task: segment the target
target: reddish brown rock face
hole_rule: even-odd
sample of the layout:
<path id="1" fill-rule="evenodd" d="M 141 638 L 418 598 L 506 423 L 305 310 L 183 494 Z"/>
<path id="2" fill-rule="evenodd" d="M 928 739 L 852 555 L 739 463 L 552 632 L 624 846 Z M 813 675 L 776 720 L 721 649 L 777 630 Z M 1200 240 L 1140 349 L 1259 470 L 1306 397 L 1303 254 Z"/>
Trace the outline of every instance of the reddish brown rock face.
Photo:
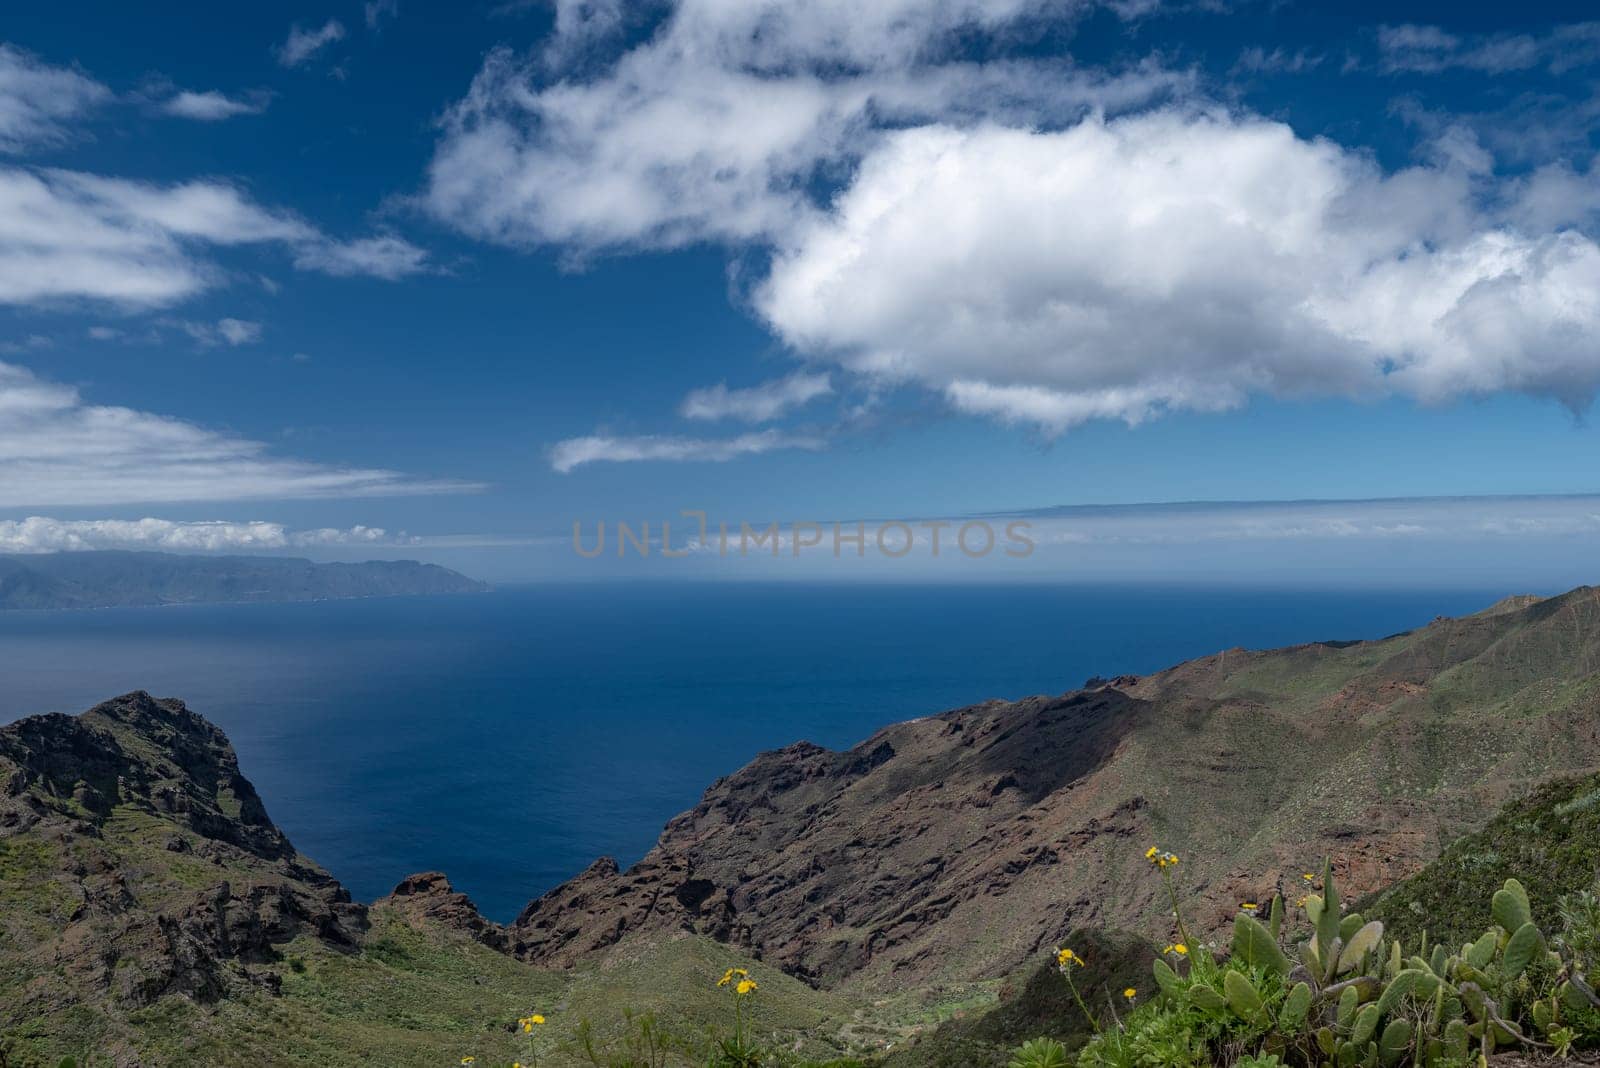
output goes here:
<path id="1" fill-rule="evenodd" d="M 709 788 L 699 805 L 668 823 L 655 849 L 626 872 L 607 859 L 529 905 L 511 928 L 515 954 L 532 961 L 566 967 L 636 934 L 700 933 L 731 943 L 818 985 L 871 981 L 891 985 L 1002 975 L 1080 925 L 1132 927 L 1161 940 L 1171 935 L 1170 906 L 1143 852 L 1154 843 L 1183 857 L 1171 874 L 1194 926 L 1211 929 L 1230 921 L 1241 901 L 1267 899 L 1280 885 L 1291 903 L 1303 892 L 1301 876 L 1330 856 L 1349 897 L 1378 888 L 1415 871 L 1453 837 L 1482 823 L 1509 793 L 1550 775 L 1600 766 L 1600 705 L 1584 690 L 1563 705 L 1528 690 L 1582 672 L 1581 662 L 1600 662 L 1600 598 L 1590 589 L 1545 601 L 1509 600 L 1485 612 L 1376 642 L 1316 644 L 1263 653 L 1233 649 L 1144 678 L 1121 676 L 1060 697 L 984 704 L 891 726 L 844 753 L 802 743 L 765 755 Z"/>

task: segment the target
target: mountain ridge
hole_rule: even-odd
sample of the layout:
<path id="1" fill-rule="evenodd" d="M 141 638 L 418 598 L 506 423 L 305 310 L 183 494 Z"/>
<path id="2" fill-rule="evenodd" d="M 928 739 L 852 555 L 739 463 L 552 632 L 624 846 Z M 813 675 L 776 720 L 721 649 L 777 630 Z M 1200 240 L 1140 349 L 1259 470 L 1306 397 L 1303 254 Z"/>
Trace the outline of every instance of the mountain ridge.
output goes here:
<path id="1" fill-rule="evenodd" d="M 653 849 L 627 870 L 606 859 L 534 900 L 513 923 L 514 953 L 538 964 L 567 968 L 637 933 L 691 932 L 733 944 L 823 988 L 997 979 L 1081 927 L 1128 928 L 1165 938 L 1161 884 L 1146 871 L 1143 850 L 1156 842 L 1185 856 L 1180 889 L 1190 913 L 1217 927 L 1230 920 L 1237 903 L 1290 887 L 1326 853 L 1352 892 L 1371 891 L 1412 873 L 1511 796 L 1553 775 L 1600 768 L 1600 591 L 1584 586 L 1550 599 L 1509 598 L 1478 613 L 1372 641 L 1310 643 L 1272 651 L 1225 650 L 1140 678 L 1126 676 L 1058 696 L 985 703 L 891 725 L 842 753 L 803 743 L 766 753 L 710 787 L 698 805 L 670 821 Z"/>

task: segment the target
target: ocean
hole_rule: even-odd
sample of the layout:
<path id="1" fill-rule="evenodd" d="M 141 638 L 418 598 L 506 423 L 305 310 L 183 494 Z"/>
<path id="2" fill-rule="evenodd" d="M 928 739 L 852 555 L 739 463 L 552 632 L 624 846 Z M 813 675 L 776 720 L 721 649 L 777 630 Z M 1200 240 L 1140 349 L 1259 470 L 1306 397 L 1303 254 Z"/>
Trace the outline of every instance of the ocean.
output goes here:
<path id="1" fill-rule="evenodd" d="M 1064 586 L 729 585 L 577 585 L 506 589 L 483 595 L 290 604 L 0 613 L 0 722 L 43 711 L 76 711 L 135 688 L 182 699 L 227 731 L 271 815 L 299 847 L 366 901 L 382 895 L 409 872 L 441 869 L 493 919 L 510 920 L 526 902 L 607 854 L 631 864 L 650 848 L 666 819 L 695 804 L 705 786 L 765 750 L 801 739 L 846 748 L 885 724 L 979 701 L 1069 690 L 1093 675 L 1144 673 L 1227 647 L 1269 647 L 1312 640 L 1377 637 L 1484 607 L 1508 591 L 1332 592 Z"/>

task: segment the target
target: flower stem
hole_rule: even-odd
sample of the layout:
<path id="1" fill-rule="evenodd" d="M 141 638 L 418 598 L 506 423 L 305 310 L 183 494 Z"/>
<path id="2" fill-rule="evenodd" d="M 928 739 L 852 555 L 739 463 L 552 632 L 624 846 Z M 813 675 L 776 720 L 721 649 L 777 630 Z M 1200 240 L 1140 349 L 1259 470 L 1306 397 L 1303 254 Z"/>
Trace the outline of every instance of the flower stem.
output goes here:
<path id="1" fill-rule="evenodd" d="M 1177 895 L 1169 873 L 1166 867 L 1162 865 L 1160 872 L 1169 897 L 1179 934 L 1184 945 L 1189 947 L 1191 954 L 1194 952 L 1196 945 L 1187 930 L 1182 917 Z"/>
<path id="2" fill-rule="evenodd" d="M 1101 1027 L 1097 1019 L 1090 1011 L 1079 994 L 1070 972 L 1063 972 L 1071 992 L 1080 1009 L 1097 1034 L 1101 1032 Z"/>

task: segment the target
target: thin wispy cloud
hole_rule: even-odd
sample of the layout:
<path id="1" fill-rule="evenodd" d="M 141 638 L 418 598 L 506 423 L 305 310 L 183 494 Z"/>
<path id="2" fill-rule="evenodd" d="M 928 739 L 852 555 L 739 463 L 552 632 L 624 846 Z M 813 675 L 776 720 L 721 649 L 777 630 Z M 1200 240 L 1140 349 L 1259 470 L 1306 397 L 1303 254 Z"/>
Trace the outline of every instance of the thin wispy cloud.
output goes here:
<path id="1" fill-rule="evenodd" d="M 1219 542 L 1393 540 L 1458 541 L 1527 536 L 1573 539 L 1600 538 L 1600 498 L 1593 495 L 1501 496 L 1245 502 L 1192 502 L 1176 504 L 1072 506 L 1002 514 L 1028 521 L 1041 544 L 1102 544 L 1151 545 Z"/>
<path id="2" fill-rule="evenodd" d="M 0 508 L 119 505 L 148 502 L 390 496 L 468 492 L 483 488 L 473 483 L 417 478 L 392 470 L 319 463 L 278 456 L 263 443 L 159 414 L 86 402 L 74 388 L 39 378 L 19 366 L 0 362 Z"/>
<path id="3" fill-rule="evenodd" d="M 291 27 L 288 37 L 276 50 L 276 55 L 281 65 L 292 68 L 302 65 L 328 46 L 344 38 L 346 32 L 342 22 L 335 18 L 331 18 L 319 28 L 307 29 L 297 24 Z"/>
<path id="4" fill-rule="evenodd" d="M 767 430 L 726 438 L 699 438 L 669 435 L 641 436 L 618 436 L 594 435 L 563 440 L 552 447 L 549 456 L 552 469 L 564 474 L 584 465 L 600 463 L 674 462 L 726 462 L 740 457 L 793 449 L 816 451 L 826 447 L 826 441 L 817 436 Z"/>
<path id="5" fill-rule="evenodd" d="M 133 307 L 165 306 L 227 282 L 227 275 L 206 255 L 208 249 L 250 245 L 287 248 L 299 268 L 335 275 L 365 274 L 393 279 L 422 270 L 426 252 L 390 235 L 345 242 L 332 238 L 294 214 L 258 205 L 238 187 L 214 179 L 162 185 L 67 171 L 0 167 L 0 303 L 23 304 L 87 298 Z"/>
<path id="6" fill-rule="evenodd" d="M 224 345 L 232 347 L 256 343 L 261 340 L 264 330 L 263 325 L 258 322 L 225 317 L 214 322 L 184 320 L 178 321 L 174 324 L 202 346 L 213 346 Z"/>
<path id="7" fill-rule="evenodd" d="M 379 28 L 384 18 L 393 18 L 398 16 L 398 0 L 367 0 L 364 5 L 364 15 L 366 24 L 369 30 L 374 30 Z"/>
<path id="8" fill-rule="evenodd" d="M 1433 25 L 1406 24 L 1382 26 L 1377 33 L 1381 68 L 1390 72 L 1435 73 L 1458 68 L 1493 75 L 1544 68 L 1555 75 L 1600 63 L 1600 20 L 1559 25 L 1543 33 L 1510 33 L 1479 35 L 1459 35 Z"/>
<path id="9" fill-rule="evenodd" d="M 789 376 L 746 388 L 730 389 L 723 383 L 693 391 L 685 397 L 679 413 L 688 419 L 705 420 L 733 419 L 751 423 L 771 421 L 811 401 L 831 394 L 833 390 L 829 374 L 798 372 Z"/>
<path id="10" fill-rule="evenodd" d="M 49 65 L 32 55 L 8 44 L 0 43 L 0 152 L 17 153 L 62 142 L 70 137 L 71 122 L 114 99 L 110 89 L 87 75 L 70 68 Z"/>
<path id="11" fill-rule="evenodd" d="M 390 235 L 341 242 L 324 241 L 302 244 L 296 249 L 294 261 L 297 267 L 340 277 L 367 276 L 394 281 L 426 270 L 427 252 L 402 238 Z"/>
<path id="12" fill-rule="evenodd" d="M 157 109 L 168 116 L 206 122 L 216 122 L 239 116 L 263 114 L 272 100 L 270 94 L 258 92 L 244 97 L 231 97 L 219 91 L 198 91 L 180 90 L 160 103 Z"/>

